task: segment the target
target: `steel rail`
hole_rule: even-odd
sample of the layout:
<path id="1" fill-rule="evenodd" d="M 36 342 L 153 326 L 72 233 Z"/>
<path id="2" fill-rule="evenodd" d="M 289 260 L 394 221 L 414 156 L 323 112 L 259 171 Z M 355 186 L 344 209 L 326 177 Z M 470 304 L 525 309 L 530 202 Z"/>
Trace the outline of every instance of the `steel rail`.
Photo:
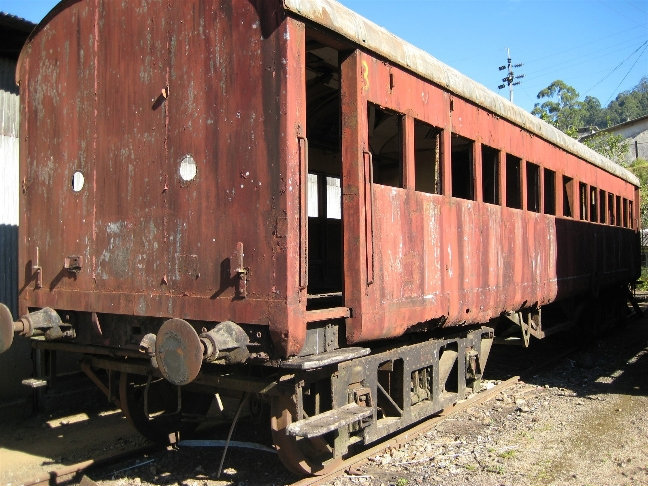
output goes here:
<path id="1" fill-rule="evenodd" d="M 35 478 L 22 483 L 20 486 L 51 486 L 60 485 L 72 481 L 80 481 L 82 474 L 90 468 L 108 465 L 122 460 L 127 459 L 160 449 L 159 445 L 148 445 L 124 451 L 118 453 L 84 461 L 59 468 L 40 475 Z"/>

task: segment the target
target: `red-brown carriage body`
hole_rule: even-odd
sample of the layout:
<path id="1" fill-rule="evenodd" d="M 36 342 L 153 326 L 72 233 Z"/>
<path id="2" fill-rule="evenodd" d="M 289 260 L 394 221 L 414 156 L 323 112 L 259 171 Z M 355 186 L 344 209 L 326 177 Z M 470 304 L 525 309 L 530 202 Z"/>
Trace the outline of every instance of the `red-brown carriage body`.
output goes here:
<path id="1" fill-rule="evenodd" d="M 588 299 L 631 282 L 638 276 L 638 180 L 631 174 L 444 65 L 332 1 L 296 0 L 163 1 L 159 0 L 64 0 L 35 30 L 22 52 L 17 77 L 21 91 L 20 199 L 20 311 L 25 314 L 39 308 L 53 308 L 74 331 L 65 337 L 91 355 L 101 348 L 132 353 L 142 351 L 142 335 L 157 332 L 166 320 L 183 321 L 197 332 L 227 320 L 243 326 L 255 346 L 255 361 L 279 365 L 295 355 L 325 355 L 350 345 L 371 347 L 373 342 L 448 328 L 470 329 L 507 315 L 556 303 Z M 401 397 L 401 415 L 407 415 L 411 404 Z M 398 369 L 376 358 L 376 369 Z M 369 427 L 369 436 L 386 435 Z"/>
<path id="2" fill-rule="evenodd" d="M 110 2 L 63 2 L 38 28 L 23 52 L 17 77 L 22 90 L 20 311 L 35 307 L 135 316 L 176 317 L 210 322 L 226 320 L 269 327 L 280 356 L 297 355 L 304 344 L 307 322 L 332 317 L 347 318 L 347 339 L 352 343 L 398 336 L 417 323 L 443 318 L 445 326 L 488 321 L 501 313 L 632 280 L 637 270 L 635 244 L 638 204 L 635 183 L 590 162 L 473 99 L 483 94 L 464 80 L 457 80 L 461 90 L 433 82 L 367 49 L 354 49 L 353 40 L 332 36 L 328 48 L 335 53 L 354 51 L 337 65 L 341 113 L 327 122 L 341 129 L 323 173 L 341 179 L 341 228 L 334 235 L 344 234 L 339 254 L 324 261 L 342 276 L 329 290 L 343 294 L 329 313 L 307 311 L 309 270 L 308 220 L 306 175 L 319 165 L 308 161 L 309 110 L 317 110 L 311 61 L 326 25 L 298 16 L 309 2 L 289 2 L 285 11 L 282 2 Z M 388 143 L 397 168 L 369 167 L 371 156 L 368 104 L 391 124 Z M 436 159 L 429 146 L 417 151 L 419 125 L 435 133 Z M 436 175 L 424 166 L 437 164 L 435 188 L 421 179 Z M 483 173 L 487 157 L 493 159 L 489 181 Z M 79 258 L 73 272 L 65 268 L 70 257 Z M 181 170 L 195 171 L 195 178 L 185 180 Z"/>

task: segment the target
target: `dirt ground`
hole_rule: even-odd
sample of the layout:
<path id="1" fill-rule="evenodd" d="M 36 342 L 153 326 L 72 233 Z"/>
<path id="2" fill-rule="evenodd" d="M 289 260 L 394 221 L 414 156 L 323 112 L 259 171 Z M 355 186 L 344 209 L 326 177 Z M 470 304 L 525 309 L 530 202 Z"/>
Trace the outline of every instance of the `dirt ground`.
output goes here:
<path id="1" fill-rule="evenodd" d="M 128 447 L 134 447 L 145 442 L 129 426 L 119 410 L 106 409 L 74 413 L 57 413 L 27 418 L 14 419 L 0 423 L 0 485 L 18 485 L 56 469 L 95 457 L 108 455 Z"/>
<path id="2" fill-rule="evenodd" d="M 540 371 L 485 404 L 450 418 L 423 437 L 413 440 L 405 446 L 378 456 L 344 476 L 323 484 L 329 486 L 372 485 L 400 486 L 415 485 L 648 485 L 648 423 L 644 415 L 648 407 L 648 319 L 630 321 L 624 329 L 613 332 L 559 362 L 557 366 Z M 57 467 L 144 443 L 128 426 L 117 411 L 97 409 L 88 414 L 80 413 L 64 416 L 40 416 L 0 423 L 0 485 L 16 485 Z M 222 449 L 182 448 L 178 450 L 160 452 L 89 472 L 88 476 L 101 486 L 152 486 L 173 484 L 183 486 L 258 485 L 285 485 L 297 479 L 284 471 L 273 454 L 232 449 L 227 456 L 223 478 L 216 477 Z M 541 362 L 545 356 L 558 354 L 564 347 L 565 338 L 542 343 L 534 342 L 529 350 L 495 346 L 484 385 L 489 387 L 536 362 Z M 246 432 L 261 442 L 266 436 L 253 427 Z M 212 438 L 222 439 L 227 431 L 219 430 Z M 251 440 L 234 434 L 233 440 Z"/>

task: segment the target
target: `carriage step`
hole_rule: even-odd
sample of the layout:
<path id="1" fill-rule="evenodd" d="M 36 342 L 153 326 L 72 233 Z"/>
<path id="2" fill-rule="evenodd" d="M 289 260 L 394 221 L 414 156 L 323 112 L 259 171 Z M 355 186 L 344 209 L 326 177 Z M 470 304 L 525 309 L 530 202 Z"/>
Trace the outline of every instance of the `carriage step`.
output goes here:
<path id="1" fill-rule="evenodd" d="M 318 368 L 365 356 L 371 352 L 370 348 L 354 347 L 349 347 L 314 355 L 292 358 L 281 363 L 280 367 L 285 368 L 306 370 Z"/>
<path id="2" fill-rule="evenodd" d="M 354 403 L 351 403 L 340 408 L 328 411 L 303 420 L 291 423 L 286 429 L 288 435 L 309 438 L 317 437 L 370 417 L 373 415 L 373 408 L 361 406 Z"/>
<path id="3" fill-rule="evenodd" d="M 34 378 L 28 378 L 30 379 L 26 379 L 22 380 L 22 385 L 26 386 L 33 389 L 39 388 L 47 386 L 47 381 L 42 379 Z"/>

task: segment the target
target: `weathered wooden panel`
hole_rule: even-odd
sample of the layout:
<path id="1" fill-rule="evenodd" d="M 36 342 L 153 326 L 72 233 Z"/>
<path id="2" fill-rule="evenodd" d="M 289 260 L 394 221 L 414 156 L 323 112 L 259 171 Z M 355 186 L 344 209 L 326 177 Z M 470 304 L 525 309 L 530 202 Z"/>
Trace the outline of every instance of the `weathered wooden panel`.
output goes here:
<path id="1" fill-rule="evenodd" d="M 452 97 L 435 87 L 367 54 L 356 52 L 343 65 L 343 160 L 345 175 L 345 253 L 347 260 L 345 284 L 346 304 L 354 310 L 352 319 L 347 322 L 347 334 L 351 342 L 395 336 L 422 322 L 438 319 L 446 326 L 485 322 L 507 311 L 549 303 L 559 298 L 594 292 L 601 286 L 624 283 L 631 280 L 636 270 L 635 234 L 632 230 L 588 223 L 559 217 L 527 210 L 525 160 L 553 170 L 559 176 L 556 191 L 562 191 L 562 174 L 581 182 L 611 191 L 628 199 L 634 199 L 634 186 L 530 134 L 463 99 Z M 403 182 L 393 187 L 373 182 L 369 153 L 375 150 L 368 137 L 367 107 L 369 102 L 401 115 L 407 131 L 407 117 L 413 117 L 444 130 L 441 164 L 444 195 L 432 195 L 416 192 L 411 148 L 403 148 Z M 469 183 L 475 186 L 474 200 L 452 197 L 450 133 L 461 135 L 477 144 L 484 143 L 521 159 L 521 209 L 483 203 L 479 176 Z M 501 181 L 505 181 L 504 166 L 500 163 Z M 471 163 L 480 168 L 479 156 Z M 501 193 L 505 193 L 505 184 L 500 182 Z M 405 144 L 412 143 L 405 132 Z"/>
<path id="2" fill-rule="evenodd" d="M 299 284 L 287 266 L 299 264 L 300 176 L 298 136 L 304 126 L 303 99 L 303 25 L 285 18 L 280 2 L 234 0 L 225 2 L 138 0 L 126 2 L 67 2 L 40 27 L 21 56 L 20 81 L 26 92 L 23 108 L 22 176 L 24 180 L 21 259 L 22 310 L 31 305 L 131 315 L 177 317 L 214 321 L 225 320 L 275 326 L 279 349 L 289 346 L 297 353 L 303 336 L 289 345 L 288 314 L 302 312 Z M 31 269 L 37 254 L 43 274 L 43 289 L 36 289 Z M 247 270 L 246 296 L 237 294 L 240 260 Z M 81 256 L 81 269 L 76 273 L 63 269 L 66 256 Z M 243 255 L 237 254 L 238 243 L 243 243 Z M 293 329 L 303 335 L 302 322 Z"/>

